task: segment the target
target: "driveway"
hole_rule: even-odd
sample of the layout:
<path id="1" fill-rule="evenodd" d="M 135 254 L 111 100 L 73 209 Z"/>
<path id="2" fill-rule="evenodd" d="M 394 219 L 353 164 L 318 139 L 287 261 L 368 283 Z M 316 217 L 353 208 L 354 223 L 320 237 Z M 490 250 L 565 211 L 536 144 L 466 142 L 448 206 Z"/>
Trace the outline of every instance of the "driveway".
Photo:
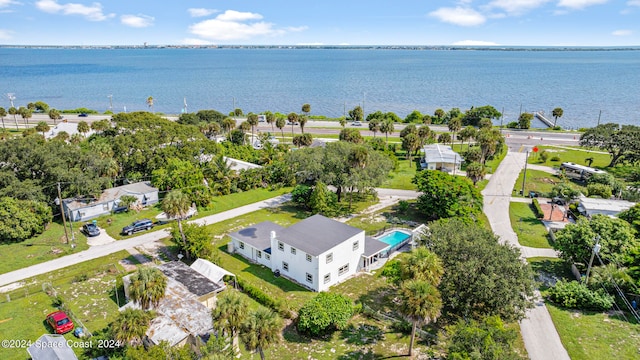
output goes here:
<path id="1" fill-rule="evenodd" d="M 523 168 L 526 158 L 526 153 L 510 151 L 500 165 L 483 191 L 484 201 L 484 211 L 488 218 L 493 230 L 500 238 L 502 242 L 520 248 L 523 258 L 542 256 L 549 257 L 558 257 L 554 249 L 540 249 L 520 246 L 516 233 L 512 229 L 509 217 L 509 204 L 511 197 L 511 193 L 520 172 Z M 526 318 L 520 322 L 522 336 L 530 359 L 535 360 L 570 360 L 568 354 L 561 341 L 540 293 L 536 291 L 535 307 L 527 311 Z"/>
<path id="2" fill-rule="evenodd" d="M 87 250 L 66 256 L 0 275 L 0 287 L 35 276 L 66 267 L 82 262 L 98 258 L 123 250 L 140 246 L 169 236 L 169 232 L 166 228 L 158 231 L 148 232 L 141 235 L 118 241 L 109 241 L 108 239 L 96 240 L 100 245 L 92 246 Z M 291 199 L 290 194 L 280 196 L 247 205 L 227 211 L 194 220 L 190 222 L 204 225 L 211 224 L 223 221 L 255 211 L 265 208 L 277 206 Z"/>

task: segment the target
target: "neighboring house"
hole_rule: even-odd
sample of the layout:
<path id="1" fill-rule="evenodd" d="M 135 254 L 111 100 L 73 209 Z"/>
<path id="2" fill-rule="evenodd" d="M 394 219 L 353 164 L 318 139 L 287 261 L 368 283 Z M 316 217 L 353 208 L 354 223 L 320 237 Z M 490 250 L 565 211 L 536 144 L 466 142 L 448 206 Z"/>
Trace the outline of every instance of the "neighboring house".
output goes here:
<path id="1" fill-rule="evenodd" d="M 77 199 L 79 198 L 63 199 L 63 207 L 68 220 L 73 221 L 83 221 L 103 215 L 108 214 L 115 208 L 117 208 L 121 197 L 125 195 L 132 195 L 138 198 L 138 204 L 142 206 L 152 205 L 158 202 L 158 189 L 150 185 L 150 182 L 140 182 L 126 185 L 125 185 L 104 190 L 99 198 Z"/>
<path id="2" fill-rule="evenodd" d="M 254 169 L 262 168 L 262 166 L 248 162 L 232 158 L 226 157 L 224 157 L 224 159 L 231 169 L 236 171 Z"/>
<path id="3" fill-rule="evenodd" d="M 273 271 L 315 291 L 324 291 L 354 275 L 357 271 L 365 268 L 378 259 L 380 254 L 390 246 L 372 238 L 365 237 L 365 231 L 320 215 L 314 215 L 287 228 L 268 221 L 263 222 L 230 234 L 232 241 L 228 244 L 229 251 L 238 253 L 249 260 L 268 267 Z"/>
<path id="4" fill-rule="evenodd" d="M 26 349 L 32 360 L 76 360 L 78 359 L 73 350 L 69 345 L 66 338 L 62 335 L 56 334 L 44 334 L 30 346 Z"/>
<path id="5" fill-rule="evenodd" d="M 635 203 L 624 200 L 595 198 L 589 198 L 581 195 L 577 208 L 581 215 L 590 217 L 596 214 L 601 214 L 610 216 L 614 216 L 623 211 L 627 210 L 635 205 Z"/>
<path id="6" fill-rule="evenodd" d="M 424 157 L 421 161 L 422 168 L 430 170 L 439 170 L 447 172 L 452 172 L 459 169 L 464 160 L 464 158 L 452 150 L 450 146 L 439 144 L 429 144 L 424 146 Z"/>
<path id="7" fill-rule="evenodd" d="M 49 131 L 45 133 L 45 139 L 49 139 L 53 138 L 63 131 L 69 134 L 69 138 L 75 134 L 81 134 L 77 129 L 78 123 L 63 122 L 59 122 L 58 124 L 51 127 Z M 89 132 L 81 135 L 88 137 L 95 132 L 91 129 Z"/>
<path id="8" fill-rule="evenodd" d="M 213 329 L 211 314 L 211 309 L 215 306 L 217 294 L 226 288 L 222 280 L 223 276 L 232 274 L 203 259 L 199 259 L 190 267 L 180 261 L 174 261 L 162 264 L 157 268 L 167 276 L 167 286 L 164 297 L 154 310 L 158 314 L 152 321 L 146 333 L 145 343 L 156 345 L 165 340 L 172 346 L 181 346 L 187 344 L 198 344 L 202 338 L 207 337 Z M 128 298 L 129 275 L 123 278 L 126 298 Z M 129 308 L 139 308 L 134 302 L 129 302 L 119 310 Z"/>

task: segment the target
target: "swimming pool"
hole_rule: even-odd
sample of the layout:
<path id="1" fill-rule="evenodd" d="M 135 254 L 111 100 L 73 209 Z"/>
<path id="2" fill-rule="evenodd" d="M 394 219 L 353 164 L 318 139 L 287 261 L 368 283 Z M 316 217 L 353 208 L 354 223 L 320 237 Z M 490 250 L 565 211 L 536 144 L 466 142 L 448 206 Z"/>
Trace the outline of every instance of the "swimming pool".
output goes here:
<path id="1" fill-rule="evenodd" d="M 401 244 L 411 237 L 411 235 L 401 231 L 394 231 L 381 237 L 376 240 L 378 240 L 383 242 L 389 244 L 391 249 L 393 249 L 400 244 Z"/>

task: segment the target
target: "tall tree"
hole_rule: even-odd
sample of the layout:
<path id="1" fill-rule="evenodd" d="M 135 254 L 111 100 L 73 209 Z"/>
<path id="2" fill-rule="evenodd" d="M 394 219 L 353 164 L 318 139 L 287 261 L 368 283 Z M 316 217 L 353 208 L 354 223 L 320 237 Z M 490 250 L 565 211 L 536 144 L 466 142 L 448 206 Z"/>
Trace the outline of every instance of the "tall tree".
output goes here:
<path id="1" fill-rule="evenodd" d="M 232 340 L 233 347 L 239 350 L 237 341 L 238 334 L 248 314 L 248 301 L 237 291 L 229 288 L 223 295 L 219 296 L 215 307 L 212 311 L 212 317 L 214 328 L 227 334 Z"/>
<path id="2" fill-rule="evenodd" d="M 350 119 L 355 122 L 356 121 L 362 121 L 364 116 L 362 107 L 358 106 L 356 106 L 356 107 L 348 112 L 349 116 Z"/>
<path id="3" fill-rule="evenodd" d="M 467 149 L 469 149 L 470 145 L 472 139 L 474 139 L 477 133 L 477 130 L 472 126 L 467 126 L 459 132 L 458 137 L 461 142 L 461 146 L 464 141 L 469 140 Z"/>
<path id="4" fill-rule="evenodd" d="M 151 112 L 153 112 L 154 100 L 155 99 L 151 96 L 149 96 L 146 100 L 146 104 L 147 104 Z"/>
<path id="5" fill-rule="evenodd" d="M 440 316 L 442 307 L 442 301 L 440 293 L 436 286 L 424 280 L 407 280 L 401 286 L 400 295 L 401 303 L 400 310 L 412 323 L 412 330 L 408 356 L 413 357 L 413 348 L 417 326 L 421 323 L 430 323 L 435 321 Z"/>
<path id="6" fill-rule="evenodd" d="M 296 112 L 292 112 L 287 115 L 287 118 L 291 125 L 292 135 L 293 138 L 294 130 L 294 125 L 296 125 L 298 121 L 298 114 L 294 113 Z"/>
<path id="7" fill-rule="evenodd" d="M 476 162 L 471 162 L 466 168 L 466 173 L 468 178 L 473 182 L 474 186 L 476 185 L 478 181 L 483 180 L 486 175 L 486 167 L 480 163 Z"/>
<path id="8" fill-rule="evenodd" d="M 311 110 L 311 105 L 307 103 L 306 103 L 304 104 L 303 104 L 301 109 L 303 113 L 307 116 L 308 116 Z"/>
<path id="9" fill-rule="evenodd" d="M 452 144 L 453 146 L 453 141 L 456 137 L 456 134 L 461 130 L 462 126 L 462 119 L 458 117 L 449 120 L 448 124 L 448 128 L 452 133 Z"/>
<path id="10" fill-rule="evenodd" d="M 381 120 L 377 118 L 372 118 L 374 119 L 369 120 L 368 126 L 370 131 L 372 131 L 374 134 L 374 139 L 375 137 L 377 132 L 380 131 L 380 122 Z"/>
<path id="11" fill-rule="evenodd" d="M 270 111 L 266 111 L 268 112 L 265 112 L 266 122 L 271 125 L 272 129 L 272 133 L 274 130 L 274 126 L 276 119 L 276 115 Z"/>
<path id="12" fill-rule="evenodd" d="M 155 316 L 155 313 L 137 309 L 127 308 L 119 313 L 117 317 L 110 325 L 110 332 L 116 341 L 134 346 L 142 344 L 142 341 L 151 322 Z"/>
<path id="13" fill-rule="evenodd" d="M 420 126 L 417 130 L 417 134 L 420 140 L 420 147 L 422 148 L 426 144 L 428 140 L 431 136 L 432 132 L 428 125 L 422 125 L 424 126 Z"/>
<path id="14" fill-rule="evenodd" d="M 258 124 L 259 120 L 258 115 L 251 112 L 247 115 L 247 121 L 250 125 L 251 127 L 251 143 L 253 146 L 254 140 L 254 129 Z"/>
<path id="15" fill-rule="evenodd" d="M 190 208 L 190 198 L 179 189 L 178 190 L 174 190 L 168 193 L 162 201 L 162 210 L 166 213 L 169 218 L 176 218 L 179 230 L 184 246 L 187 247 L 187 242 L 184 231 L 182 226 L 182 222 L 186 217 Z M 187 253 L 187 258 L 190 259 L 189 253 Z"/>
<path id="16" fill-rule="evenodd" d="M 14 107 L 13 106 L 8 109 L 8 113 L 11 115 L 13 115 L 16 126 L 16 130 L 18 130 L 18 124 L 16 115 L 18 114 L 18 110 Z"/>
<path id="17" fill-rule="evenodd" d="M 298 119 L 302 134 L 304 134 L 304 127 L 306 124 L 308 120 L 308 117 L 305 115 L 303 115 L 298 118 Z"/>
<path id="18" fill-rule="evenodd" d="M 6 129 L 4 121 L 4 117 L 6 117 L 7 113 L 7 112 L 4 107 L 0 107 L 0 118 L 2 121 L 3 130 L 4 129 Z"/>
<path id="19" fill-rule="evenodd" d="M 444 271 L 442 262 L 436 254 L 425 247 L 417 247 L 410 252 L 401 260 L 400 264 L 401 280 L 409 280 L 413 279 L 426 281 L 431 284 L 437 286 L 441 281 Z"/>
<path id="20" fill-rule="evenodd" d="M 394 128 L 394 123 L 392 119 L 388 118 L 386 118 L 380 125 L 380 131 L 384 133 L 385 135 L 385 140 L 388 145 L 388 135 L 393 133 L 395 129 Z"/>
<path id="21" fill-rule="evenodd" d="M 236 120 L 230 117 L 227 117 L 223 119 L 222 124 L 222 129 L 229 135 L 232 129 L 234 129 L 236 125 Z"/>
<path id="22" fill-rule="evenodd" d="M 20 107 L 18 110 L 25 123 L 25 127 L 28 127 L 28 119 L 30 119 L 31 118 L 33 113 L 31 109 L 24 107 Z"/>
<path id="23" fill-rule="evenodd" d="M 242 326 L 241 336 L 244 342 L 249 349 L 257 350 L 262 360 L 266 359 L 265 358 L 263 349 L 278 342 L 283 324 L 279 316 L 269 309 L 261 306 L 255 310 L 250 311 L 245 321 Z"/>
<path id="24" fill-rule="evenodd" d="M 552 115 L 554 118 L 554 125 L 552 126 L 556 127 L 557 120 L 563 116 L 563 109 L 559 107 L 557 107 L 552 110 Z"/>
<path id="25" fill-rule="evenodd" d="M 50 130 L 50 128 L 46 121 L 39 121 L 35 128 L 36 130 L 37 131 L 42 133 L 43 137 L 45 137 L 45 133 Z"/>
<path id="26" fill-rule="evenodd" d="M 86 137 L 86 134 L 90 131 L 90 127 L 86 121 L 80 121 L 77 125 L 77 131 L 84 137 Z"/>
<path id="27" fill-rule="evenodd" d="M 285 127 L 286 123 L 286 121 L 284 117 L 282 117 L 278 116 L 275 123 L 277 128 L 279 128 L 281 131 L 281 135 L 283 143 L 284 142 L 284 138 L 283 129 Z"/>
<path id="28" fill-rule="evenodd" d="M 518 119 L 518 125 L 520 129 L 529 129 L 531 126 L 531 122 L 533 119 L 533 114 L 524 112 L 526 113 L 521 113 Z"/>
<path id="29" fill-rule="evenodd" d="M 417 208 L 429 219 L 436 219 L 444 217 L 472 217 L 481 212 L 482 206 L 482 196 L 476 187 L 466 178 L 452 175 L 439 171 L 420 171 L 414 178 L 413 182 L 417 185 L 418 191 L 422 192 L 417 201 Z"/>
<path id="30" fill-rule="evenodd" d="M 595 147 L 610 153 L 611 159 L 608 167 L 612 167 L 621 162 L 637 163 L 640 162 L 640 127 L 633 125 L 625 125 L 621 126 L 613 123 L 599 125 L 593 128 L 588 129 L 580 136 L 580 145 L 587 147 Z"/>
<path id="31" fill-rule="evenodd" d="M 49 118 L 53 120 L 55 126 L 57 123 L 57 119 L 58 121 L 61 117 L 61 115 L 59 111 L 55 109 L 50 109 L 48 113 Z"/>
<path id="32" fill-rule="evenodd" d="M 148 310 L 152 306 L 157 307 L 162 298 L 164 297 L 167 285 L 167 280 L 165 276 L 161 271 L 154 267 L 143 266 L 138 268 L 137 272 L 130 276 L 129 294 L 132 300 L 139 305 L 144 310 Z"/>

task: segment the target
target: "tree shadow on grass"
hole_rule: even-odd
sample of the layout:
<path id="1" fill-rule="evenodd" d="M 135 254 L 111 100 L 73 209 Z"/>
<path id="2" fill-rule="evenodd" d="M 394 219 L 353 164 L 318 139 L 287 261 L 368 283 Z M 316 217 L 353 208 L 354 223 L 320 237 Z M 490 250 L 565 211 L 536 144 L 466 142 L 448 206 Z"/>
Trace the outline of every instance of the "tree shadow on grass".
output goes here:
<path id="1" fill-rule="evenodd" d="M 290 213 L 294 214 L 293 218 L 300 219 L 305 219 L 312 215 L 309 211 L 303 209 L 298 206 L 288 203 L 283 205 L 275 207 L 267 208 L 272 213 Z"/>
<path id="2" fill-rule="evenodd" d="M 541 282 L 540 286 L 540 290 L 546 290 L 558 280 L 573 280 L 575 279 L 571 271 L 570 265 L 562 260 L 554 260 L 546 259 L 544 260 L 534 261 L 530 263 L 532 269 L 536 275 L 537 280 Z"/>
<path id="3" fill-rule="evenodd" d="M 311 339 L 305 335 L 301 334 L 297 331 L 296 324 L 295 322 L 292 322 L 286 326 L 283 332 L 283 336 L 286 341 L 290 343 L 298 343 L 307 344 L 311 343 Z"/>
<path id="4" fill-rule="evenodd" d="M 361 346 L 374 344 L 380 341 L 384 340 L 384 334 L 383 330 L 379 327 L 374 325 L 362 324 L 356 327 L 351 323 L 347 328 L 341 331 L 341 338 L 345 340 L 349 344 L 353 344 Z"/>

